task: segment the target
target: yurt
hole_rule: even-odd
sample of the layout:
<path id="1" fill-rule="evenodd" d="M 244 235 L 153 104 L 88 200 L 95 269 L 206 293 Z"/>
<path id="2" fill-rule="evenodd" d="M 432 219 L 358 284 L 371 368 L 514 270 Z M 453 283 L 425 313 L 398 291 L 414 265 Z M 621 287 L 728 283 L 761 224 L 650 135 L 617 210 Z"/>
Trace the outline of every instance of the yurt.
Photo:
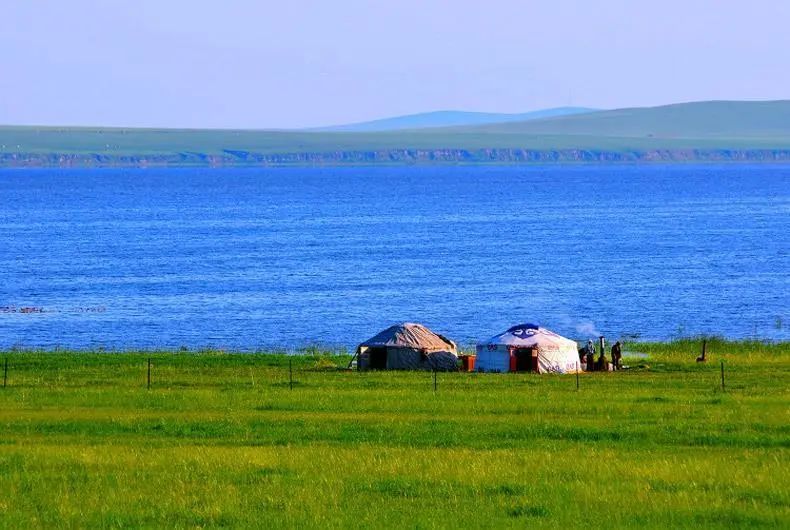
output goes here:
<path id="1" fill-rule="evenodd" d="M 358 370 L 380 369 L 397 370 L 426 370 L 449 371 L 457 370 L 458 363 L 456 343 L 420 324 L 412 323 L 401 323 L 389 327 L 358 346 L 355 356 Z"/>
<path id="2" fill-rule="evenodd" d="M 579 364 L 578 347 L 575 341 L 563 337 L 549 330 L 534 324 L 521 324 L 476 345 L 476 370 L 484 372 L 501 372 L 574 373 L 581 368 Z"/>

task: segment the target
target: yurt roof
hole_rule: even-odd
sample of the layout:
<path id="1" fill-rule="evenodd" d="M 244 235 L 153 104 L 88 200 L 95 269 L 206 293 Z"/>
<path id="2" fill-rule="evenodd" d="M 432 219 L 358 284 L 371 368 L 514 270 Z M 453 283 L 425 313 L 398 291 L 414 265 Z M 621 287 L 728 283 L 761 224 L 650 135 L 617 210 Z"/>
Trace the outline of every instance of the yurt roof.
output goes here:
<path id="1" fill-rule="evenodd" d="M 391 347 L 408 348 L 420 350 L 435 351 L 446 350 L 454 353 L 456 349 L 455 343 L 449 339 L 432 331 L 426 327 L 420 324 L 407 322 L 394 325 L 382 331 L 373 337 L 360 344 L 360 347 Z"/>
<path id="2" fill-rule="evenodd" d="M 518 347 L 554 347 L 558 348 L 563 347 L 577 347 L 575 342 L 547 329 L 531 323 L 526 323 L 511 327 L 506 331 L 491 338 L 484 342 L 484 344 L 501 344 Z"/>

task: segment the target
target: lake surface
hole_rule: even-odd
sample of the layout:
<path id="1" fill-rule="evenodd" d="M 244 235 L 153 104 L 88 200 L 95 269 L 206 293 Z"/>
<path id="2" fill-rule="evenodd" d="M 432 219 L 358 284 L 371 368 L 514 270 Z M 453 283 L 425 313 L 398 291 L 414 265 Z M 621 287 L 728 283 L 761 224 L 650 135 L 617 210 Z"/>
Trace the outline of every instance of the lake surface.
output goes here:
<path id="1" fill-rule="evenodd" d="M 298 168 L 276 169 L 188 169 L 0 170 L 0 346 L 94 348 L 217 347 L 251 350 L 270 347 L 296 348 L 315 343 L 348 348 L 394 322 L 420 321 L 464 344 L 485 338 L 523 321 L 535 322 L 580 340 L 592 334 L 660 339 L 699 334 L 715 334 L 733 338 L 790 339 L 790 167 L 764 166 L 674 166 Z"/>

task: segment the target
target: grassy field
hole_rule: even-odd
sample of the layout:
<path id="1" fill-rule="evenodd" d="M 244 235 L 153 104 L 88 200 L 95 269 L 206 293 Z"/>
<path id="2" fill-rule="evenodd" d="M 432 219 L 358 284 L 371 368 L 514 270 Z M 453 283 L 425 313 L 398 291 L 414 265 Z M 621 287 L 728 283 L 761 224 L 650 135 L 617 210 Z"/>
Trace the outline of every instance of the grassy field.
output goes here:
<path id="1" fill-rule="evenodd" d="M 292 387 L 286 356 L 221 353 L 39 353 L 9 352 L 8 386 L 0 391 L 0 527 L 359 527 L 721 527 L 790 527 L 790 344 L 711 342 L 707 364 L 693 362 L 701 346 L 694 340 L 664 344 L 629 344 L 625 349 L 649 354 L 647 359 L 628 359 L 632 369 L 618 373 L 582 374 L 577 392 L 575 376 L 438 373 L 436 392 L 430 373 L 363 373 L 341 370 L 349 358 L 313 355 L 294 358 Z M 152 358 L 152 389 L 147 389 L 147 358 Z M 726 366 L 725 391 L 721 390 L 720 363 Z"/>
<path id="2" fill-rule="evenodd" d="M 713 101 L 688 103 L 651 107 L 619 109 L 564 116 L 548 119 L 482 125 L 468 128 L 479 131 L 542 134 L 592 135 L 614 137 L 725 139 L 790 138 L 790 101 L 780 101 Z"/>
<path id="3" fill-rule="evenodd" d="M 282 130 L 153 129 L 137 128 L 0 126 L 0 155 L 94 155 L 110 157 L 137 157 L 179 155 L 215 156 L 236 152 L 261 155 L 414 150 L 454 150 L 519 149 L 539 151 L 566 150 L 598 150 L 613 153 L 659 150 L 782 150 L 790 148 L 790 101 L 767 102 L 704 102 L 648 108 L 625 109 L 498 124 L 374 132 L 318 132 Z"/>
<path id="4" fill-rule="evenodd" d="M 242 131 L 224 130 L 10 127 L 0 126 L 0 153 L 99 155 L 140 157 L 181 153 L 219 156 L 229 150 L 270 155 L 288 153 L 320 153 L 415 149 L 524 149 L 541 151 L 574 149 L 601 150 L 613 152 L 661 149 L 673 150 L 696 149 L 706 150 L 725 149 L 790 149 L 790 133 L 786 137 L 778 136 L 731 138 L 665 138 L 569 134 L 549 134 L 463 130 L 426 130 L 365 133 L 353 132 Z"/>

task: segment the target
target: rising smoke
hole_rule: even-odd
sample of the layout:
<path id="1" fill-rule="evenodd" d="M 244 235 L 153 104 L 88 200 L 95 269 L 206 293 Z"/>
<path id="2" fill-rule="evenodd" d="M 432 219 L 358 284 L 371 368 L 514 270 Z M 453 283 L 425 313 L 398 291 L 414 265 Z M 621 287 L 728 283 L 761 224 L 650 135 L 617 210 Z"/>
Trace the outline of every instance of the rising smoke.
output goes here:
<path id="1" fill-rule="evenodd" d="M 590 321 L 586 322 L 582 322 L 575 324 L 575 328 L 576 332 L 583 336 L 590 337 L 597 337 L 602 335 L 593 322 Z"/>

